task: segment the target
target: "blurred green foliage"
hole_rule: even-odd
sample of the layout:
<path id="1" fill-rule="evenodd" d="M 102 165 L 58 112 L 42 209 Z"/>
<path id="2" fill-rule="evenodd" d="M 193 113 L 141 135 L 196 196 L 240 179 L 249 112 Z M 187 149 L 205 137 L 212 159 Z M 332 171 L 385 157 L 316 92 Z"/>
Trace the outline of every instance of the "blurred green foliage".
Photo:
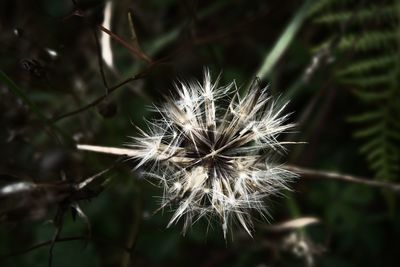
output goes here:
<path id="1" fill-rule="evenodd" d="M 315 22 L 334 29 L 341 25 L 347 28 L 337 40 L 338 44 L 338 49 L 342 54 L 346 54 L 350 59 L 345 67 L 336 72 L 338 81 L 342 82 L 354 88 L 354 92 L 358 98 L 365 106 L 359 114 L 351 117 L 350 121 L 360 125 L 360 129 L 355 132 L 355 136 L 363 139 L 365 143 L 360 150 L 367 157 L 370 168 L 374 170 L 378 179 L 397 180 L 400 173 L 400 100 L 399 67 L 400 61 L 399 54 L 399 33 L 398 26 L 400 10 L 400 5 L 398 1 L 382 1 L 378 3 L 362 5 L 354 12 L 351 5 L 356 1 L 343 1 L 331 0 L 313 10 L 316 14 Z M 328 45 L 331 40 L 323 45 Z"/>

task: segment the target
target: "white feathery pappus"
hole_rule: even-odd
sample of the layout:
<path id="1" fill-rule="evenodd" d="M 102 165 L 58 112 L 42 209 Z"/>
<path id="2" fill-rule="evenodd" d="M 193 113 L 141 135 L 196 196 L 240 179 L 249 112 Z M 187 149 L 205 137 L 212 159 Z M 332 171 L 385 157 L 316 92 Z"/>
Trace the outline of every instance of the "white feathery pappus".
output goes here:
<path id="1" fill-rule="evenodd" d="M 279 135 L 293 128 L 293 124 L 286 123 L 289 115 L 283 113 L 286 104 L 278 105 L 267 93 L 267 88 L 261 88 L 256 79 L 245 94 L 241 96 L 235 82 L 225 86 L 219 86 L 219 78 L 212 83 L 209 71 L 205 70 L 203 82 L 179 82 L 175 84 L 177 95 L 168 97 L 162 105 L 154 107 L 161 117 L 148 122 L 148 130 L 139 129 L 140 136 L 134 136 L 128 145 L 130 149 L 120 149 L 139 162 L 136 167 L 142 169 L 147 177 L 158 180 L 163 192 L 161 207 L 172 207 L 174 212 L 168 226 L 172 225 L 180 220 L 184 222 L 183 230 L 184 234 L 194 222 L 201 218 L 218 218 L 221 223 L 225 239 L 231 222 L 239 223 L 251 236 L 253 226 L 251 212 L 255 210 L 263 216 L 268 216 L 268 209 L 265 199 L 279 193 L 283 189 L 288 189 L 287 183 L 298 175 L 281 168 L 271 160 L 274 156 L 285 151 L 284 145 L 291 142 L 281 142 L 277 139 Z M 86 145 L 81 145 L 80 149 L 104 152 Z"/>

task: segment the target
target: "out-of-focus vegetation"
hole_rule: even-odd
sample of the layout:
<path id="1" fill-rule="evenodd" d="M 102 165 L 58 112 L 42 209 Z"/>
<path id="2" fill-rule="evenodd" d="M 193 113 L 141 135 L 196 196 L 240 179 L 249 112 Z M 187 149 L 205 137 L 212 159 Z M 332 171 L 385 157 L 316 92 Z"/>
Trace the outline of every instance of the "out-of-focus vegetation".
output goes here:
<path id="1" fill-rule="evenodd" d="M 370 1 L 362 0 L 247 1 L 151 0 L 94 1 L 6 0 L 0 2 L 0 118 L 1 124 L 0 189 L 0 266 L 43 266 L 49 263 L 51 240 L 55 238 L 52 260 L 53 266 L 357 266 L 397 266 L 400 237 L 398 195 L 393 192 L 356 184 L 304 177 L 292 184 L 293 192 L 283 192 L 284 197 L 271 199 L 272 228 L 262 218 L 257 222 L 253 239 L 240 230 L 235 230 L 225 243 L 219 224 L 198 221 L 185 237 L 180 234 L 181 225 L 166 228 L 170 215 L 169 211 L 153 213 L 158 209 L 162 190 L 132 171 L 136 162 L 120 161 L 113 156 L 77 151 L 74 143 L 121 146 L 138 132 L 133 125 L 143 126 L 153 116 L 148 107 L 163 100 L 163 95 L 174 93 L 173 83 L 179 79 L 202 78 L 203 66 L 208 66 L 216 77 L 222 70 L 221 83 L 237 82 L 244 91 L 257 74 L 263 85 L 269 85 L 271 94 L 290 100 L 291 120 L 298 123 L 297 133 L 281 137 L 286 140 L 308 142 L 291 147 L 281 161 L 293 165 L 399 183 L 400 149 L 399 23 L 400 2 L 395 0 Z M 280 223 L 306 216 L 316 217 L 320 222 L 301 227 L 286 227 Z M 110 170 L 79 190 L 71 191 L 71 186 L 110 167 Z M 25 185 L 11 194 L 7 193 L 7 184 Z M 103 22 L 110 15 L 110 24 Z"/>

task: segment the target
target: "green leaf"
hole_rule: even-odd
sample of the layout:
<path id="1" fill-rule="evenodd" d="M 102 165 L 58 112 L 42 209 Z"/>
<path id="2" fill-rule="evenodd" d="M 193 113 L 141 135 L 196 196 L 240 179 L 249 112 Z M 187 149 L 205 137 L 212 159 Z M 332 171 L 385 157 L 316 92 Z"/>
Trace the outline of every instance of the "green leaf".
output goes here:
<path id="1" fill-rule="evenodd" d="M 378 119 L 382 117 L 383 116 L 381 111 L 379 110 L 369 112 L 354 116 L 349 117 L 348 121 L 350 122 L 357 123 L 363 123 Z"/>
<path id="2" fill-rule="evenodd" d="M 280 58 L 287 49 L 303 23 L 307 16 L 309 8 L 314 1 L 315 0 L 306 0 L 298 11 L 289 23 L 277 41 L 274 45 L 270 52 L 265 58 L 261 66 L 257 72 L 256 76 L 262 79 L 266 78 L 270 73 Z"/>
<path id="3" fill-rule="evenodd" d="M 386 6 L 371 6 L 366 8 L 360 9 L 355 13 L 352 11 L 347 11 L 347 10 L 329 13 L 325 14 L 314 19 L 314 22 L 320 24 L 329 24 L 327 25 L 336 24 L 340 24 L 351 19 L 355 23 L 366 23 L 367 21 L 380 19 L 383 20 L 395 20 L 398 14 L 395 6 L 390 5 Z"/>
<path id="4" fill-rule="evenodd" d="M 384 126 L 382 122 L 376 125 L 371 126 L 365 129 L 357 131 L 354 135 L 357 138 L 361 138 L 373 136 L 380 131 L 382 131 L 382 130 Z"/>

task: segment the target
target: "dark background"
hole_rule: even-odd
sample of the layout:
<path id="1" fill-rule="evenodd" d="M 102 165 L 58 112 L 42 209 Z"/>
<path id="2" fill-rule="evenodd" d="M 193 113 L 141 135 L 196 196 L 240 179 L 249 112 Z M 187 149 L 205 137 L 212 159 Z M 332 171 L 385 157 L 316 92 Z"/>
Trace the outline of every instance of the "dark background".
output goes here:
<path id="1" fill-rule="evenodd" d="M 290 147 L 281 162 L 313 169 L 339 172 L 394 183 L 399 182 L 400 151 L 399 20 L 400 9 L 398 1 L 313 0 L 303 1 L 226 0 L 212 1 L 186 0 L 132 0 L 113 1 L 111 18 L 113 68 L 100 64 L 95 32 L 99 38 L 103 33 L 99 27 L 103 21 L 105 1 L 98 1 L 2 0 L 0 4 L 0 141 L 0 186 L 24 180 L 49 185 L 76 183 L 111 166 L 118 157 L 74 150 L 74 142 L 119 147 L 130 141 L 129 136 L 136 136 L 134 125 L 145 126 L 144 119 L 152 119 L 148 106 L 163 102 L 163 95 L 174 93 L 173 83 L 179 79 L 201 79 L 204 67 L 210 67 L 214 77 L 221 73 L 221 83 L 236 81 L 243 91 L 256 76 L 260 76 L 262 85 L 269 85 L 272 96 L 291 101 L 286 111 L 293 112 L 291 120 L 298 123 L 297 132 L 281 139 L 308 143 Z M 11 197 L 0 195 L 0 266 L 44 266 L 48 265 L 50 242 L 56 229 L 62 229 L 59 238 L 77 237 L 55 243 L 52 266 L 306 266 L 313 262 L 315 266 L 397 266 L 400 237 L 398 195 L 390 191 L 358 184 L 304 177 L 292 184 L 293 191 L 270 200 L 271 214 L 270 223 L 275 224 L 306 216 L 318 217 L 320 223 L 291 231 L 271 231 L 265 221 L 257 220 L 253 239 L 236 227 L 225 242 L 218 223 L 197 222 L 185 237 L 180 234 L 181 224 L 165 229 L 171 214 L 168 210 L 154 214 L 162 191 L 133 171 L 135 162 L 123 162 L 101 177 L 105 186 L 95 185 L 100 194 L 77 201 L 93 228 L 89 240 L 81 240 L 88 232 L 85 220 L 70 213 L 69 200 L 59 201 L 57 197 L 62 194 L 50 186 L 33 192 L 17 192 Z M 66 117 L 58 117 L 93 102 L 89 108 Z M 138 73 L 139 78 L 119 87 L 114 86 Z M 134 243 L 131 261 L 123 248 Z M 129 11 L 138 40 L 132 40 Z M 115 87 L 108 94 L 100 70 L 101 66 L 109 88 Z M 65 212 L 63 217 L 56 216 L 57 210 Z M 44 246 L 26 250 L 47 241 Z"/>

